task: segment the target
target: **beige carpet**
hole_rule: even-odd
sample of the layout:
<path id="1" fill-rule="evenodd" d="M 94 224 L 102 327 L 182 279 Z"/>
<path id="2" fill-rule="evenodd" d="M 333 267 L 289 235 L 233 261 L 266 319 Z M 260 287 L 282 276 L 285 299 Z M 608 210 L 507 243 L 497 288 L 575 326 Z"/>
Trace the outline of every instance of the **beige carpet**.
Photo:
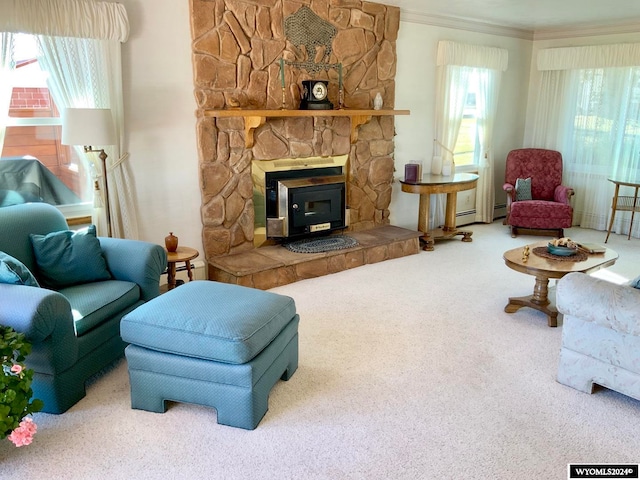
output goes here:
<path id="1" fill-rule="evenodd" d="M 511 271 L 502 262 L 502 252 L 541 238 L 526 236 L 513 239 L 499 222 L 492 225 L 474 225 L 473 243 L 452 240 L 436 243 L 436 250 L 273 289 L 295 298 L 300 316 L 300 366 L 290 382 L 279 382 L 271 393 L 268 413 L 254 432 L 217 425 L 215 410 L 187 404 L 173 404 L 165 415 L 130 409 L 126 363 L 122 361 L 88 387 L 87 397 L 64 415 L 35 414 L 38 430 L 33 445 L 17 449 L 6 440 L 0 443 L 0 478 L 5 479 L 540 479 L 566 479 L 568 462 L 639 462 L 640 402 L 604 389 L 591 396 L 558 384 L 555 379 L 562 327 L 548 328 L 545 315 L 526 308 L 512 315 L 503 312 L 508 297 L 529 294 L 533 287 L 533 277 Z M 597 273 L 618 282 L 640 275 L 640 240 L 613 235 L 608 244 L 620 253 L 620 261 L 610 269 Z M 579 240 L 602 243 L 606 232 L 572 229 L 566 233 Z"/>

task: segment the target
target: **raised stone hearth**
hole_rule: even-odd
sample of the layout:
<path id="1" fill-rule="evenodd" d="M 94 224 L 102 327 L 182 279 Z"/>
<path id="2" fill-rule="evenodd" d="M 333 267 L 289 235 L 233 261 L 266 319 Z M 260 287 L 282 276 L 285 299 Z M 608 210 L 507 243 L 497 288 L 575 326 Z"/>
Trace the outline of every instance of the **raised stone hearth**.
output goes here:
<path id="1" fill-rule="evenodd" d="M 216 257 L 209 262 L 209 278 L 218 281 L 263 289 L 268 289 L 305 279 L 321 276 L 369 264 L 420 253 L 419 237 L 421 233 L 389 225 L 348 234 L 358 240 L 358 246 L 347 249 L 313 254 L 292 252 L 280 245 L 263 247 L 247 252 L 232 255 Z"/>

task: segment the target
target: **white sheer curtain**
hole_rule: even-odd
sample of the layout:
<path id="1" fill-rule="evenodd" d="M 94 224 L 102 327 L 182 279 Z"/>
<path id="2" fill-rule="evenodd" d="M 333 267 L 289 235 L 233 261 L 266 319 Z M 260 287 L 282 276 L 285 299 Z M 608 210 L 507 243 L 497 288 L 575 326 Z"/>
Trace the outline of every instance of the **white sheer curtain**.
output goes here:
<path id="1" fill-rule="evenodd" d="M 111 100 L 110 104 L 116 127 L 117 145 L 113 147 L 112 163 L 109 169 L 111 175 L 109 179 L 110 197 L 118 199 L 118 204 L 111 204 L 112 227 L 115 236 L 134 239 L 139 237 L 138 221 L 136 213 L 136 205 L 134 199 L 134 183 L 129 166 L 130 155 L 125 149 L 124 103 L 122 85 L 122 69 L 121 46 L 120 42 L 106 41 L 101 43 L 112 81 L 109 83 Z"/>
<path id="2" fill-rule="evenodd" d="M 501 71 L 492 69 L 478 69 L 479 95 L 476 100 L 478 109 L 477 122 L 478 134 L 480 145 L 480 154 L 478 160 L 478 173 L 479 177 L 477 185 L 475 221 L 479 222 L 492 223 L 495 204 L 494 156 L 492 144 L 501 80 Z"/>
<path id="3" fill-rule="evenodd" d="M 434 155 L 453 162 L 453 152 L 462 120 L 470 77 L 475 70 L 482 79 L 480 86 L 481 99 L 476 99 L 478 111 L 478 125 L 481 129 L 480 134 L 481 150 L 478 164 L 479 176 L 476 197 L 477 208 L 481 209 L 476 216 L 481 221 L 492 221 L 495 198 L 493 174 L 493 156 L 491 148 L 493 129 L 501 76 L 501 72 L 507 69 L 508 61 L 508 52 L 504 49 L 484 46 L 463 44 L 449 41 L 438 42 L 436 78 L 436 98 Z M 430 216 L 433 223 L 430 228 L 442 224 L 444 217 L 445 195 L 437 195 Z"/>
<path id="4" fill-rule="evenodd" d="M 567 71 L 557 70 L 541 72 L 541 81 L 538 93 L 538 100 L 536 104 L 536 120 L 530 132 L 530 139 L 525 139 L 525 146 L 559 150 L 559 143 L 562 136 L 561 132 L 562 128 L 564 114 L 560 111 L 559 106 L 563 104 L 567 89 L 566 75 Z"/>
<path id="5" fill-rule="evenodd" d="M 14 65 L 12 53 L 13 51 L 12 42 L 13 34 L 6 32 L 0 32 L 0 152 L 2 152 L 3 148 L 11 97 L 12 89 L 11 76 Z"/>
<path id="6" fill-rule="evenodd" d="M 564 155 L 564 184 L 575 188 L 574 209 L 574 224 L 587 228 L 605 230 L 608 226 L 614 185 L 607 179 L 614 178 L 640 181 L 640 91 L 640 43 L 541 50 L 538 59 L 538 69 L 543 69 L 531 142 L 533 146 L 557 149 Z M 629 230 L 630 212 L 617 212 L 613 229 L 617 233 L 626 234 Z M 632 236 L 640 237 L 640 224 L 633 227 Z M 633 194 L 631 189 L 623 187 L 620 194 Z"/>
<path id="7" fill-rule="evenodd" d="M 132 185 L 126 162 L 129 153 L 123 152 L 123 111 L 121 89 L 121 69 L 120 46 L 119 41 L 61 37 L 38 36 L 42 53 L 39 58 L 42 68 L 50 73 L 48 80 L 50 91 L 59 108 L 110 108 L 114 117 L 118 139 L 118 145 L 114 146 L 93 145 L 94 148 L 104 148 L 107 155 L 107 171 L 109 186 L 109 196 L 113 235 L 117 237 L 137 238 L 138 232 L 136 216 L 129 185 Z M 90 153 L 85 155 L 92 164 L 94 176 L 100 181 L 100 189 L 94 193 L 101 198 L 96 198 L 93 221 L 101 230 L 101 234 L 107 231 L 103 207 L 106 200 L 102 195 L 105 190 L 101 165 L 95 153 Z M 80 155 L 85 153 L 79 148 Z"/>
<path id="8" fill-rule="evenodd" d="M 4 0 L 0 5 L 0 31 L 29 33 L 38 35 L 42 53 L 39 61 L 50 74 L 50 90 L 59 108 L 72 107 L 85 107 L 108 108 L 112 110 L 119 139 L 117 146 L 104 146 L 108 157 L 107 173 L 108 177 L 113 234 L 119 237 L 138 238 L 138 226 L 133 197 L 133 185 L 128 167 L 129 154 L 124 151 L 125 142 L 123 116 L 121 44 L 127 40 L 129 32 L 129 24 L 124 6 L 118 3 L 81 0 Z M 101 209 L 94 212 L 94 223 L 103 228 L 106 223 L 101 214 Z"/>
<path id="9" fill-rule="evenodd" d="M 436 91 L 439 92 L 436 98 L 435 135 L 434 156 L 440 156 L 443 162 L 453 162 L 453 152 L 461 124 L 468 91 L 469 77 L 474 69 L 455 65 L 438 65 L 436 71 Z M 444 219 L 446 200 L 446 194 L 435 195 L 435 202 L 431 202 L 430 223 L 429 228 L 434 228 L 443 223 Z"/>
<path id="10" fill-rule="evenodd" d="M 110 102 L 108 91 L 100 80 L 100 72 L 107 71 L 96 40 L 79 38 L 38 36 L 39 53 L 38 58 L 41 68 L 49 73 L 47 84 L 50 92 L 56 104 L 60 110 L 67 108 L 109 108 Z M 84 156 L 91 165 L 92 178 L 100 183 L 94 192 L 94 208 L 91 221 L 96 225 L 99 236 L 107 233 L 104 205 L 104 181 L 101 163 L 95 153 L 85 154 L 82 146 L 74 146 L 80 157 Z M 106 153 L 111 157 L 112 153 L 109 146 L 93 145 L 94 148 L 105 148 Z"/>

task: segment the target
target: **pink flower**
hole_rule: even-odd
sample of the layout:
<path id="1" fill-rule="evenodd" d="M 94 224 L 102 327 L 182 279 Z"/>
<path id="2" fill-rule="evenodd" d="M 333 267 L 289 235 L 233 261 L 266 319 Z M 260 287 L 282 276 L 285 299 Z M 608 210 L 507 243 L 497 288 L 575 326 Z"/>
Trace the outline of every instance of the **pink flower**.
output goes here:
<path id="1" fill-rule="evenodd" d="M 22 366 L 18 364 L 13 364 L 10 370 L 14 373 L 19 375 L 22 372 L 23 368 Z"/>
<path id="2" fill-rule="evenodd" d="M 18 447 L 30 445 L 37 430 L 37 426 L 30 417 L 26 417 L 21 421 L 19 425 L 7 438 Z"/>

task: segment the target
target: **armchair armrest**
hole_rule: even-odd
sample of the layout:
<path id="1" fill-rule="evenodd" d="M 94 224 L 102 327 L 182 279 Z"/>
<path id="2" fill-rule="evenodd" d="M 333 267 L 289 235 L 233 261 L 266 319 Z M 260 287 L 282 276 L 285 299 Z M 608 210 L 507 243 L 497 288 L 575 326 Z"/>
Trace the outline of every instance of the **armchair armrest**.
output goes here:
<path id="1" fill-rule="evenodd" d="M 167 265 L 167 258 L 166 251 L 159 245 L 148 242 L 126 239 L 98 237 L 110 272 L 116 279 L 134 282 L 140 286 L 143 301 L 147 301 L 159 295 L 160 276 L 164 271 Z"/>
<path id="2" fill-rule="evenodd" d="M 554 194 L 554 201 L 565 204 L 569 204 L 571 196 L 573 196 L 575 192 L 574 192 L 573 188 L 562 185 L 558 185 L 555 189 Z"/>
<path id="3" fill-rule="evenodd" d="M 565 315 L 570 315 L 629 335 L 640 336 L 640 290 L 627 285 L 619 285 L 581 273 L 570 273 L 558 281 L 556 295 L 556 302 L 558 310 Z"/>
<path id="4" fill-rule="evenodd" d="M 514 185 L 508 183 L 504 183 L 503 189 L 506 193 L 506 216 L 504 220 L 503 219 L 503 224 L 507 225 L 508 224 L 511 207 L 512 203 L 516 200 L 516 193 Z"/>
<path id="5" fill-rule="evenodd" d="M 502 187 L 505 192 L 510 193 L 515 192 L 515 186 L 509 183 L 504 183 L 503 187 Z"/>
<path id="6" fill-rule="evenodd" d="M 503 190 L 506 192 L 507 196 L 507 205 L 510 205 L 516 198 L 516 193 L 515 186 L 509 183 L 505 183 L 503 186 Z"/>
<path id="7" fill-rule="evenodd" d="M 32 353 L 29 357 L 29 364 L 46 365 L 53 363 L 54 369 L 63 370 L 76 362 L 78 352 L 71 307 L 67 299 L 60 293 L 43 288 L 20 285 L 0 284 L 0 324 L 8 326 L 24 334 L 33 347 Z"/>

